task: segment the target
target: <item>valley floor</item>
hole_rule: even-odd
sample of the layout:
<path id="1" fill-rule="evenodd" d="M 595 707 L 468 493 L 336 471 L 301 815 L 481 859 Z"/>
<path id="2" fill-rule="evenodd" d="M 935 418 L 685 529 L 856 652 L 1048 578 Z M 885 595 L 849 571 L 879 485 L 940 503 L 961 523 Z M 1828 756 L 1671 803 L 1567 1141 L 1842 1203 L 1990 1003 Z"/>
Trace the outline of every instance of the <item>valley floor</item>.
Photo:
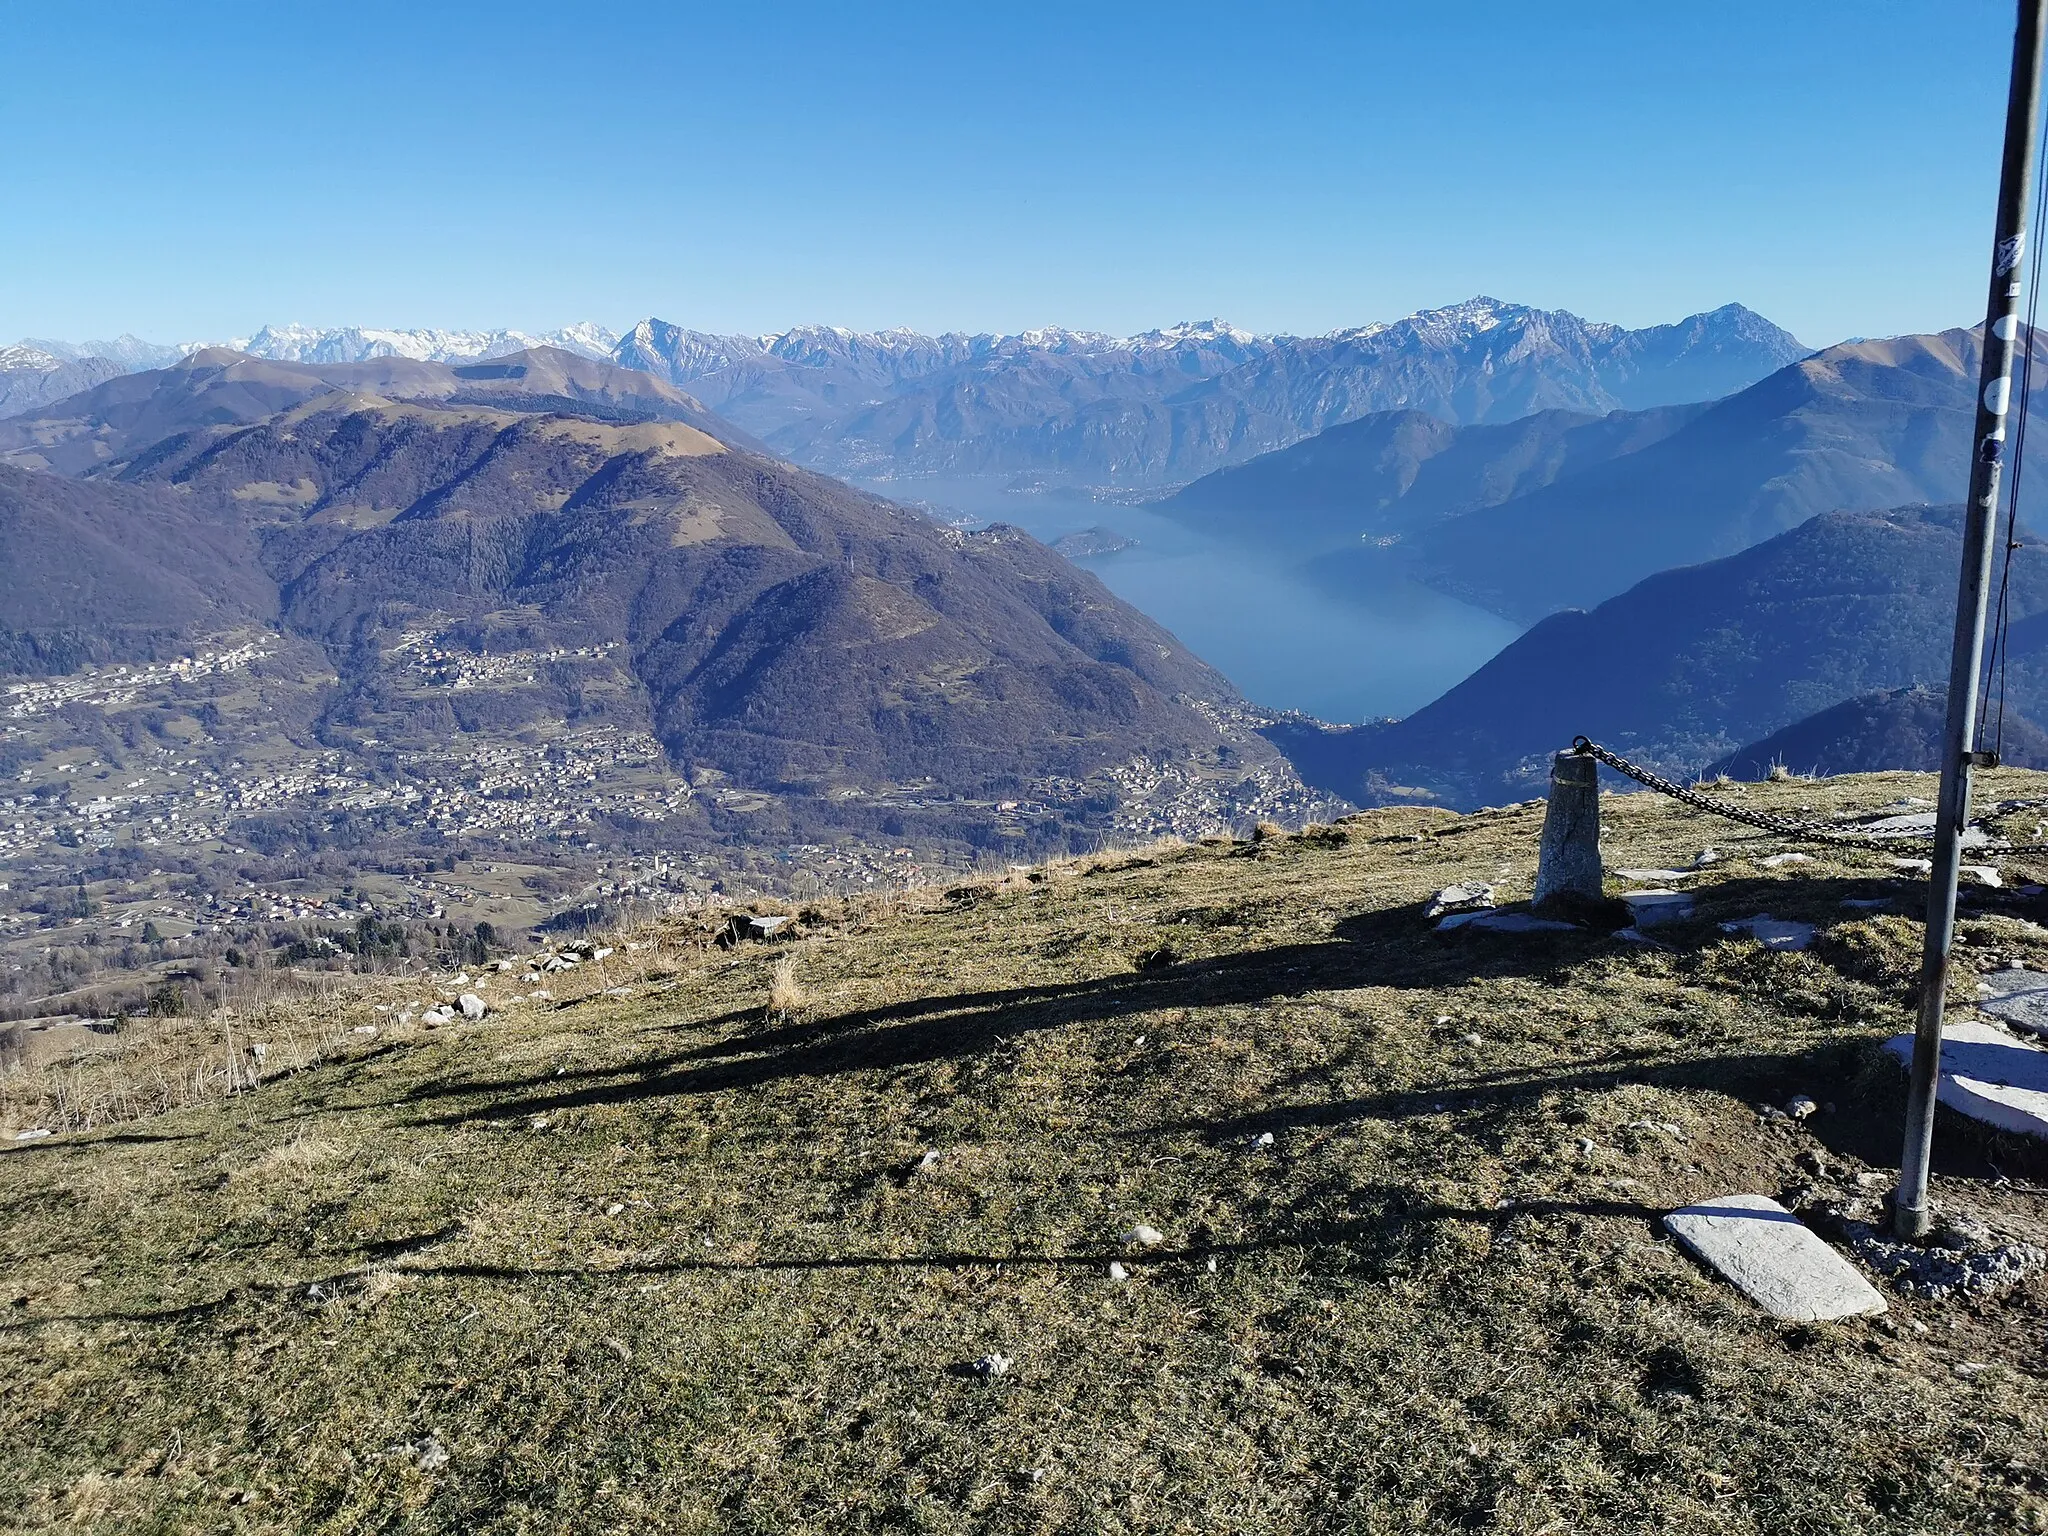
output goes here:
<path id="1" fill-rule="evenodd" d="M 1497 1531 L 1948 1532 L 2048 1528 L 2047 1278 L 1995 1297 L 1932 1303 L 1891 1290 L 1887 1317 L 1826 1327 L 1776 1324 L 1677 1250 L 1658 1218 L 1692 1199 L 1747 1190 L 1809 1210 L 1889 1181 L 1902 1089 L 1875 1045 L 1907 1024 L 1919 890 L 1876 853 L 1764 866 L 1784 846 L 1634 795 L 1606 802 L 1610 866 L 1686 864 L 1710 841 L 1727 856 L 1698 880 L 1699 912 L 1657 949 L 1590 934 L 1437 934 L 1421 915 L 1432 890 L 1468 878 L 1526 895 L 1542 810 L 1370 812 L 1302 835 L 1101 855 L 926 894 L 806 910 L 788 943 L 722 949 L 680 924 L 548 982 L 551 992 L 432 1030 L 393 1021 L 421 993 L 366 979 L 311 1005 L 336 1054 L 210 1106 L 20 1142 L 0 1153 L 0 1527 L 26 1531 Z M 2048 1232 L 2048 1194 L 2022 1153 L 1943 1122 L 1936 1199 L 2015 1235 Z M 1963 925 L 1972 967 L 2048 960 L 2026 899 L 1984 892 Z M 1746 787 L 1744 804 L 1871 811 L 1929 781 L 1897 775 Z M 1718 924 L 1762 912 L 1825 926 L 1812 951 L 1772 952 Z M 2048 792 L 2048 776 L 2004 773 L 1990 794 Z M 1800 1093 L 1824 1106 L 1804 1123 L 1769 1112 Z"/>

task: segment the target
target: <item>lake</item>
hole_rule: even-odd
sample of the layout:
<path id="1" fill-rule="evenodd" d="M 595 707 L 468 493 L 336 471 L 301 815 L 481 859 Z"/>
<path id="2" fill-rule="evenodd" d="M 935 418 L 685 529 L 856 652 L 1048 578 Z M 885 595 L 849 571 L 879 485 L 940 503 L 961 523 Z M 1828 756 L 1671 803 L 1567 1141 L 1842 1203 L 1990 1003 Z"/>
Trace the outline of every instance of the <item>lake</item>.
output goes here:
<path id="1" fill-rule="evenodd" d="M 1513 623 L 1406 579 L 1389 559 L 1383 572 L 1359 561 L 1359 579 L 1338 595 L 1312 584 L 1288 561 L 1201 534 L 1153 511 L 1054 496 L 1008 493 L 997 482 L 917 480 L 869 484 L 875 494 L 924 505 L 942 517 L 949 513 L 1017 525 L 1045 543 L 1097 525 L 1139 542 L 1113 554 L 1076 559 L 1119 596 L 1174 633 L 1192 651 L 1227 676 L 1247 698 L 1268 707 L 1299 710 L 1336 723 L 1409 714 L 1465 677 L 1520 633 Z"/>

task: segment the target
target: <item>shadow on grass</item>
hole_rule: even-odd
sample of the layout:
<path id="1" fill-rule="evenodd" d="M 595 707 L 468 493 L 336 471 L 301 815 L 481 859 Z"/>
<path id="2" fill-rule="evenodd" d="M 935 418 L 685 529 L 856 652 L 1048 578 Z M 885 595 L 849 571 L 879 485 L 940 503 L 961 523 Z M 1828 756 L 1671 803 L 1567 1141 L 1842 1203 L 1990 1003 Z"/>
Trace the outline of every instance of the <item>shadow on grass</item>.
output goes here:
<path id="1" fill-rule="evenodd" d="M 1640 955 L 1639 947 L 1593 931 L 1522 934 L 1435 931 L 1414 907 L 1347 917 L 1328 939 L 1255 949 L 1080 981 L 931 996 L 753 1032 L 623 1065 L 550 1076 L 435 1085 L 410 1095 L 410 1102 L 472 1101 L 425 1124 L 544 1114 L 587 1106 L 749 1089 L 778 1081 L 900 1069 L 976 1055 L 1028 1034 L 1164 1009 L 1261 1004 L 1361 986 L 1439 990 L 1481 978 L 1554 975 L 1566 986 L 1574 968 L 1596 958 Z M 1840 904 L 1886 881 L 1753 879 L 1726 882 L 1701 892 L 1699 919 L 1658 931 L 1665 950 L 1691 951 L 1725 939 L 1717 922 L 1734 914 L 1865 916 Z M 705 1029 L 756 1016 L 752 1010 L 705 1022 Z"/>
<path id="2" fill-rule="evenodd" d="M 578 1265 L 513 1265 L 466 1262 L 406 1265 L 390 1272 L 421 1280 L 502 1282 L 565 1281 L 601 1282 L 715 1274 L 1001 1268 L 1107 1271 L 1112 1260 L 1133 1273 L 1193 1268 L 1211 1260 L 1279 1252 L 1346 1252 L 1345 1270 L 1378 1274 L 1414 1253 L 1429 1230 L 1442 1223 L 1468 1223 L 1497 1228 L 1515 1219 L 1601 1218 L 1634 1221 L 1654 1230 L 1665 1210 L 1628 1201 L 1540 1199 L 1516 1202 L 1499 1208 L 1469 1208 L 1415 1200 L 1391 1185 L 1360 1193 L 1381 1198 L 1383 1208 L 1367 1216 L 1316 1222 L 1291 1231 L 1235 1241 L 1197 1240 L 1178 1246 L 1136 1250 L 1120 1245 L 1064 1252 L 946 1250 L 906 1254 L 826 1254 L 746 1259 L 670 1258 L 595 1267 Z M 361 1283 L 379 1254 L 415 1252 L 449 1239 L 445 1230 L 366 1248 L 364 1261 L 309 1282 L 252 1282 L 230 1287 L 221 1297 L 171 1307 L 9 1318 L 0 1324 L 0 1336 L 56 1323 L 131 1322 L 183 1322 L 213 1314 L 241 1300 L 263 1297 L 319 1299 L 346 1296 L 349 1285 Z"/>
<path id="3" fill-rule="evenodd" d="M 48 1137 L 0 1146 L 0 1157 L 61 1150 L 81 1150 L 104 1145 L 174 1143 L 200 1139 L 200 1132 L 170 1133 L 161 1132 L 151 1133 L 141 1132 L 107 1133 L 87 1131 L 54 1134 Z"/>

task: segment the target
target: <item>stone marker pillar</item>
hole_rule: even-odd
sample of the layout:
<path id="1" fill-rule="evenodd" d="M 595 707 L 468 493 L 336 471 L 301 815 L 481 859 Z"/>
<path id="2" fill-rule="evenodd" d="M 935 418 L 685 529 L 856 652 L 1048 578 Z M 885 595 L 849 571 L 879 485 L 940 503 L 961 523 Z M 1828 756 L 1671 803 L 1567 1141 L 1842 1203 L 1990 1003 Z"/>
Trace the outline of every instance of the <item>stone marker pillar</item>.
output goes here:
<path id="1" fill-rule="evenodd" d="M 1575 897 L 1597 902 L 1603 898 L 1603 868 L 1600 850 L 1597 763 L 1592 757 L 1562 751 L 1554 758 L 1550 778 L 1548 804 L 1541 836 L 1538 870 L 1533 891 L 1533 904 L 1539 906 L 1558 897 Z"/>

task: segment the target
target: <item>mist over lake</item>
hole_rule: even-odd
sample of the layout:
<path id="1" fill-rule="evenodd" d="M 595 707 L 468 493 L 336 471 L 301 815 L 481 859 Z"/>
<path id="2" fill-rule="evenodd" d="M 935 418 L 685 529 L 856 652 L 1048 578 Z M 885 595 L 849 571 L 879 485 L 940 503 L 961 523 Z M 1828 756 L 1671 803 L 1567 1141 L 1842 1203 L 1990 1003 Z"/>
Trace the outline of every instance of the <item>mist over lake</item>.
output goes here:
<path id="1" fill-rule="evenodd" d="M 1363 560 L 1350 566 L 1360 579 L 1340 590 L 1310 579 L 1297 563 L 1220 541 L 1155 512 L 1066 497 L 1009 493 L 999 484 L 969 479 L 872 482 L 874 493 L 923 505 L 942 518 L 951 513 L 1019 526 L 1045 543 L 1097 526 L 1138 542 L 1115 553 L 1076 559 L 1120 597 L 1166 627 L 1259 705 L 1303 711 L 1338 723 L 1409 714 L 1467 676 L 1521 633 L 1512 622 L 1407 579 L 1389 559 L 1382 570 Z"/>

